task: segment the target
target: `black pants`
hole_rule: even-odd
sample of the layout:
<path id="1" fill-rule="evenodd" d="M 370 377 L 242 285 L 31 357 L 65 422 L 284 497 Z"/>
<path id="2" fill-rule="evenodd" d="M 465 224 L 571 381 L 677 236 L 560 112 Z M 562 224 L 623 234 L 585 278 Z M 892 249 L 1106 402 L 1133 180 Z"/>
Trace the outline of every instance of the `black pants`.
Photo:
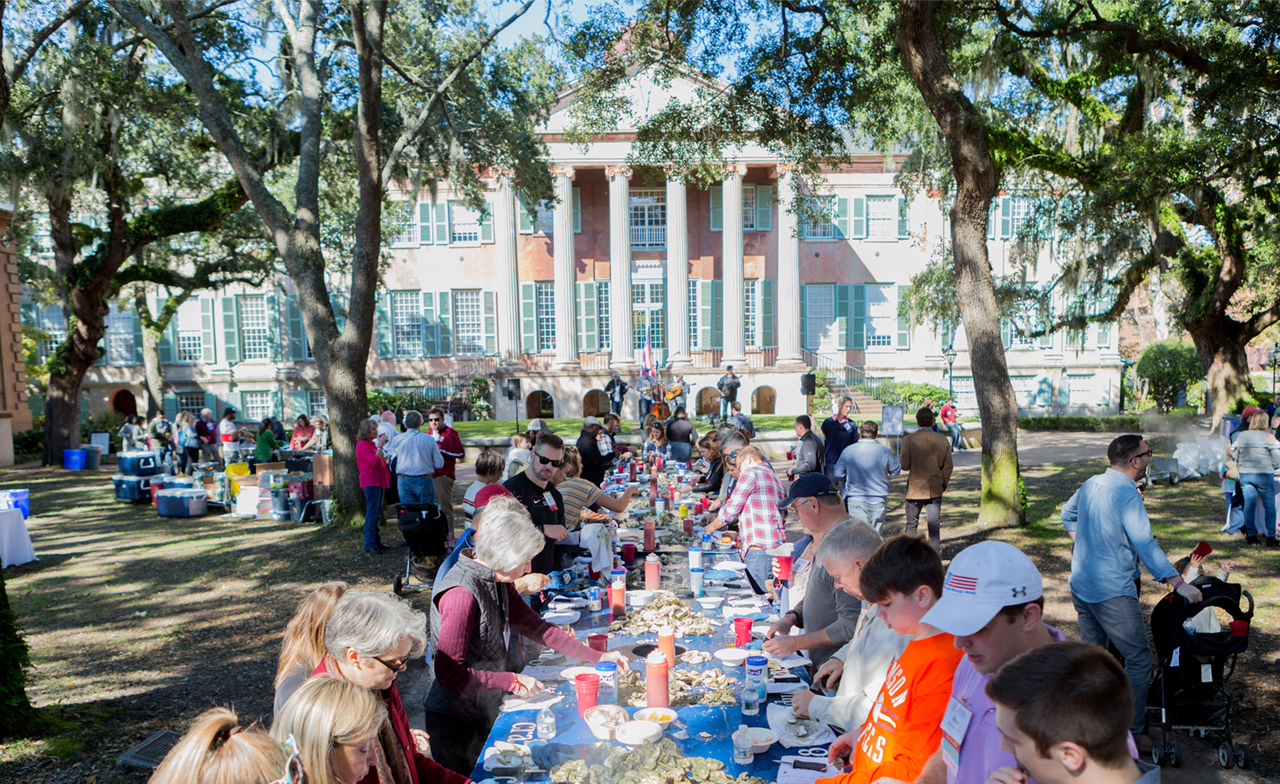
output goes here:
<path id="1" fill-rule="evenodd" d="M 492 725 L 468 721 L 453 715 L 429 711 L 425 712 L 425 729 L 430 737 L 431 755 L 435 762 L 450 770 L 465 776 L 470 776 L 483 750 Z"/>
<path id="2" fill-rule="evenodd" d="M 920 512 L 923 506 L 925 512 L 929 541 L 935 550 L 940 550 L 940 507 L 941 497 L 926 499 L 906 499 L 905 505 L 906 515 L 905 534 L 915 536 L 917 531 Z"/>

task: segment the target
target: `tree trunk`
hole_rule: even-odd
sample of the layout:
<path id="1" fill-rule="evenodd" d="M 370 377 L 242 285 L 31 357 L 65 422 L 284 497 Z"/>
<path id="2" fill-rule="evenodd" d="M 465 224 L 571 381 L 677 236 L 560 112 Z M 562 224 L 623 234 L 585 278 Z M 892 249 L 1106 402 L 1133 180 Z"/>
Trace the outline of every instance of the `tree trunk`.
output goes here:
<path id="1" fill-rule="evenodd" d="M 155 413 L 163 408 L 164 388 L 165 380 L 158 350 L 160 340 L 167 323 L 162 326 L 153 321 L 146 299 L 146 291 L 144 286 L 138 286 L 135 291 L 135 310 L 142 326 L 142 337 L 143 341 L 142 352 L 144 368 L 144 385 L 148 394 L 147 417 L 151 418 Z"/>
<path id="2" fill-rule="evenodd" d="M 1235 321 L 1228 319 L 1210 324 L 1200 323 L 1189 323 L 1186 327 L 1199 354 L 1206 373 L 1206 387 L 1209 397 L 1206 409 L 1216 423 L 1222 415 L 1230 413 L 1236 400 L 1252 393 L 1252 383 L 1247 360 L 1246 349 L 1250 339 Z"/>
<path id="3" fill-rule="evenodd" d="M 25 692 L 25 672 L 29 664 L 28 649 L 20 634 L 17 619 L 9 604 L 3 574 L 0 572 L 0 738 L 21 737 L 30 736 L 41 729 L 41 723 L 35 710 L 30 704 Z"/>
<path id="4" fill-rule="evenodd" d="M 984 125 L 953 74 L 940 45 L 934 13 L 937 4 L 931 0 L 899 0 L 897 38 L 907 70 L 947 141 L 956 183 L 956 199 L 951 214 L 953 254 L 959 304 L 969 346 L 976 395 L 983 428 L 982 485 L 979 522 L 996 525 L 1020 525 L 1025 521 L 1018 490 L 1017 429 L 1017 405 L 1008 372 L 1002 341 L 986 241 L 990 202 L 997 192 L 998 175 L 988 147 Z"/>

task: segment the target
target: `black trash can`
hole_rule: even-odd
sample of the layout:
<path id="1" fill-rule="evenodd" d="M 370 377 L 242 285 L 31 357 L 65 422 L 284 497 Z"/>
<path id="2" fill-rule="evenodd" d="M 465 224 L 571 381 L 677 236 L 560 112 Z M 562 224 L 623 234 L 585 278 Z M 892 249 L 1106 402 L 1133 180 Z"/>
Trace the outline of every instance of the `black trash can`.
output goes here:
<path id="1" fill-rule="evenodd" d="M 291 519 L 290 505 L 290 501 L 287 487 L 273 488 L 270 490 L 272 507 L 271 512 L 271 518 L 275 521 L 287 521 Z"/>
<path id="2" fill-rule="evenodd" d="M 85 470 L 99 470 L 103 453 L 103 447 L 99 445 L 87 445 L 83 447 L 86 451 L 86 461 Z"/>

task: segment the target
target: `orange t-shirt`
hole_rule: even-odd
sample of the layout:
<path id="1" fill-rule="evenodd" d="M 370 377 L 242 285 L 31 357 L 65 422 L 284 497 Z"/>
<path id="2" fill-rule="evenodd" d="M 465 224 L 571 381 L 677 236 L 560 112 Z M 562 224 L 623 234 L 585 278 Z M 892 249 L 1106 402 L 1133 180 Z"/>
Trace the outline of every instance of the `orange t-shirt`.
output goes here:
<path id="1" fill-rule="evenodd" d="M 921 640 L 913 640 L 890 666 L 884 683 L 862 728 L 854 750 L 851 773 L 821 780 L 817 784 L 868 784 L 883 776 L 911 782 L 918 776 L 928 758 L 939 748 L 942 732 L 940 727 L 950 696 L 954 672 L 964 653 L 954 646 L 954 637 L 946 632 Z"/>

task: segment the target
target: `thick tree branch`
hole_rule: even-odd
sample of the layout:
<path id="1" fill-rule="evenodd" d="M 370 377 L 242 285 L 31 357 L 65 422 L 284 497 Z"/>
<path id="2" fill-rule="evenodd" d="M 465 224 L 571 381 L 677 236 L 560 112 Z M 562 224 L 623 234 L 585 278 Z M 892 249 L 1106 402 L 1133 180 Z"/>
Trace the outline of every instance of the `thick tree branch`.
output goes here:
<path id="1" fill-rule="evenodd" d="M 242 0 L 221 0 L 208 7 L 195 13 L 187 15 L 187 20 L 193 20 L 206 17 L 225 6 L 240 2 Z M 113 51 L 117 51 L 130 47 L 147 40 L 145 36 L 139 35 L 122 41 L 113 47 Z M 159 29 L 166 32 L 174 29 L 175 23 L 171 23 L 160 26 Z"/>
<path id="2" fill-rule="evenodd" d="M 33 37 L 31 45 L 16 61 L 8 76 L 10 83 L 15 83 L 21 79 L 40 48 L 51 36 L 76 14 L 89 5 L 90 0 L 78 0 L 52 20 Z M 4 7 L 0 5 L 0 12 Z"/>

